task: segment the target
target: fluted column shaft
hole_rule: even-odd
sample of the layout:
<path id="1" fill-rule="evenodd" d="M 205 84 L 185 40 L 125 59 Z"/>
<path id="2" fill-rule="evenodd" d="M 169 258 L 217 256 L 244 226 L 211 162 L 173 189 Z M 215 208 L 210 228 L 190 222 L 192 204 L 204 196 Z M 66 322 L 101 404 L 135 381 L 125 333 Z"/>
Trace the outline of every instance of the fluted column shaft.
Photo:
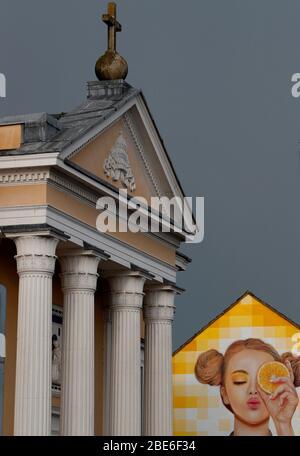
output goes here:
<path id="1" fill-rule="evenodd" d="M 145 290 L 144 307 L 145 335 L 145 353 L 144 376 L 144 435 L 151 436 L 157 436 L 161 435 L 168 436 L 172 435 L 172 329 L 172 325 L 175 307 L 174 302 L 175 291 L 171 288 L 159 285 Z"/>
<path id="2" fill-rule="evenodd" d="M 85 251 L 75 252 L 60 256 L 62 288 L 64 296 L 63 340 L 62 361 L 62 381 L 61 404 L 60 434 L 67 436 L 89 436 L 94 435 L 94 348 L 95 341 L 94 328 L 94 296 L 98 279 L 97 269 L 100 258 L 92 253 Z"/>
<path id="3" fill-rule="evenodd" d="M 25 235 L 14 239 L 17 249 L 16 261 L 19 278 L 17 345 L 16 376 L 14 434 L 20 436 L 45 436 L 51 434 L 51 343 L 52 321 L 52 280 L 55 264 L 55 252 L 58 241 L 55 237 Z"/>
<path id="4" fill-rule="evenodd" d="M 141 314 L 145 277 L 139 273 L 134 271 L 120 271 L 119 274 L 108 278 L 111 290 L 110 297 L 111 341 L 110 384 L 110 399 L 109 434 L 113 436 L 136 436 L 141 435 L 141 386 L 140 363 L 140 352 L 141 336 L 140 332 Z"/>
<path id="5" fill-rule="evenodd" d="M 110 369 L 111 351 L 111 312 L 109 307 L 106 307 L 104 313 L 104 333 L 105 347 L 103 367 L 103 435 L 106 436 L 110 435 L 110 428 L 109 424 L 110 418 L 110 387 L 111 381 L 110 377 L 111 373 Z"/>

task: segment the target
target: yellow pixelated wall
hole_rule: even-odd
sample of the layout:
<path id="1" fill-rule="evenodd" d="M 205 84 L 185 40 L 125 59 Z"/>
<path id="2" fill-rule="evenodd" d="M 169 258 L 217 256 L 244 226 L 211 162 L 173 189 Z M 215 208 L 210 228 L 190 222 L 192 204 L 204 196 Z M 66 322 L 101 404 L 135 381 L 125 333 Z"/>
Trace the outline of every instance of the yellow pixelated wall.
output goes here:
<path id="1" fill-rule="evenodd" d="M 291 351 L 295 343 L 292 339 L 300 330 L 298 326 L 250 293 L 246 293 L 222 314 L 175 352 L 173 356 L 173 423 L 174 435 L 181 436 L 186 435 L 197 436 L 212 435 L 216 436 L 229 435 L 233 428 L 233 416 L 224 406 L 220 397 L 219 387 L 199 384 L 194 375 L 194 368 L 197 358 L 201 352 L 214 348 L 223 353 L 230 344 L 238 339 L 245 339 L 251 337 L 260 338 L 274 346 L 279 353 Z M 300 435 L 300 406 L 298 406 L 293 419 L 293 427 L 296 435 Z M 271 424 L 270 429 L 276 435 L 275 430 Z"/>

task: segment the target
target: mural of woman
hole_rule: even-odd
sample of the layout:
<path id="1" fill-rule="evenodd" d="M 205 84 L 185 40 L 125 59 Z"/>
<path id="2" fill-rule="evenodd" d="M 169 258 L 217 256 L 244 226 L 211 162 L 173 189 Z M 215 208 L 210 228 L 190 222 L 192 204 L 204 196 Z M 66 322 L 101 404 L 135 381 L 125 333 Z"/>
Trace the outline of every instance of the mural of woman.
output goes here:
<path id="1" fill-rule="evenodd" d="M 207 384 L 220 387 L 220 392 L 223 403 L 234 415 L 234 429 L 230 435 L 237 436 L 263 436 L 272 435 L 269 427 L 270 417 L 273 421 L 278 435 L 283 436 L 293 436 L 292 419 L 299 401 L 295 387 L 300 386 L 300 357 L 295 357 L 290 353 L 279 354 L 271 345 L 259 339 L 250 338 L 236 341 L 227 348 L 224 355 L 213 349 L 201 353 L 197 360 L 195 367 L 195 376 L 200 383 Z M 290 372 L 288 377 L 275 377 L 271 380 L 278 386 L 272 395 L 266 394 L 257 383 L 257 372 L 261 365 L 273 361 L 283 362 Z"/>

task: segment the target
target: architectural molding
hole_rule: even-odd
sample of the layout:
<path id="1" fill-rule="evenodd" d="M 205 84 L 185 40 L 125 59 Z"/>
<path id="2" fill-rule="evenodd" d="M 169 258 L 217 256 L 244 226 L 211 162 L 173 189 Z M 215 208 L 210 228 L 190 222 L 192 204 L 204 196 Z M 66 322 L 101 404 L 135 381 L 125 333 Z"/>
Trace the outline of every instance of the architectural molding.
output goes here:
<path id="1" fill-rule="evenodd" d="M 153 257 L 111 236 L 101 233 L 95 229 L 52 207 L 44 206 L 34 206 L 7 208 L 0 208 L 0 214 L 2 227 L 13 225 L 15 226 L 27 224 L 42 224 L 46 223 L 50 226 L 64 233 L 68 236 L 70 241 L 83 248 L 84 241 L 92 246 L 101 250 L 110 255 L 111 260 L 125 267 L 130 268 L 131 263 L 148 271 L 154 276 L 155 280 L 162 282 L 164 278 L 175 283 L 177 268 L 163 261 Z"/>
<path id="2" fill-rule="evenodd" d="M 148 109 L 146 105 L 142 95 L 141 94 L 137 96 L 136 105 L 138 112 L 141 117 L 147 132 L 163 169 L 168 182 L 174 196 L 177 196 L 183 199 L 185 195 L 180 185 L 174 170 L 172 166 L 166 150 L 158 133 L 157 129 L 155 125 Z M 188 204 L 188 208 L 190 213 L 190 219 L 194 221 L 194 216 L 192 210 Z"/>
<path id="3" fill-rule="evenodd" d="M 68 274 L 64 273 L 63 282 L 63 286 L 62 290 L 64 291 L 68 290 L 69 291 L 76 291 L 80 290 L 82 292 L 88 293 L 92 293 L 96 287 L 98 274 L 97 276 L 91 274 L 85 273 L 78 273 L 76 274 L 72 273 Z"/>
<path id="4" fill-rule="evenodd" d="M 151 168 L 147 160 L 140 140 L 133 127 L 133 121 L 131 121 L 129 112 L 131 108 L 135 106 L 143 122 L 152 144 L 163 169 L 167 173 L 166 176 L 174 195 L 182 197 L 184 196 L 182 190 L 178 184 L 177 179 L 168 159 L 166 155 L 166 152 L 157 133 L 155 126 L 141 95 L 139 94 L 127 103 L 113 115 L 109 117 L 94 127 L 65 149 L 60 155 L 60 161 L 63 162 L 66 158 L 70 159 L 87 145 L 92 142 L 108 128 L 112 126 L 120 119 L 124 116 L 128 128 L 142 158 L 147 170 L 151 173 Z M 152 183 L 156 189 L 158 196 L 160 193 L 158 186 L 151 178 Z M 62 162 L 58 165 L 61 166 Z"/>
<path id="5" fill-rule="evenodd" d="M 0 171 L 0 185 L 6 185 L 4 186 L 10 185 L 23 184 L 42 183 L 47 182 L 50 176 L 50 169 L 43 169 L 31 168 L 33 169 L 28 169 L 12 171 Z"/>
<path id="6" fill-rule="evenodd" d="M 130 133 L 132 139 L 138 151 L 147 172 L 151 183 L 156 194 L 161 198 L 162 194 L 160 190 L 157 182 L 145 154 L 143 145 L 135 128 L 130 112 L 129 111 L 124 114 L 124 120 L 127 127 Z"/>
<path id="7" fill-rule="evenodd" d="M 71 175 L 76 179 L 80 181 L 87 186 L 95 188 L 98 193 L 99 190 L 99 197 L 103 195 L 111 197 L 116 200 L 119 198 L 118 189 L 113 187 L 109 182 L 104 182 L 99 178 L 84 170 L 79 168 L 70 162 L 65 163 L 61 162 L 60 167 L 63 171 L 69 175 Z M 157 220 L 158 214 L 151 214 L 150 210 L 150 216 L 154 216 L 154 220 Z M 165 233 L 153 233 L 154 235 L 158 235 L 164 237 Z M 148 206 L 146 207 L 140 208 L 148 213 Z M 162 223 L 164 222 L 164 216 L 159 217 Z M 169 233 L 174 236 L 178 236 L 180 233 Z M 183 241 L 185 237 L 184 231 L 182 237 Z M 175 222 L 172 219 L 171 224 Z M 132 197 L 133 202 L 134 204 L 134 197 Z"/>
<path id="8" fill-rule="evenodd" d="M 93 205 L 95 208 L 98 198 L 103 194 L 101 193 L 97 194 L 97 193 L 91 191 L 71 178 L 61 173 L 51 170 L 49 178 L 49 183 L 56 186 L 57 188 L 62 189 L 68 193 L 74 195 L 84 202 Z"/>
<path id="9" fill-rule="evenodd" d="M 188 264 L 192 262 L 191 258 L 179 251 L 177 251 L 176 254 L 176 266 L 179 271 L 185 271 L 186 269 Z"/>
<path id="10" fill-rule="evenodd" d="M 114 114 L 110 115 L 99 124 L 96 125 L 86 133 L 69 146 L 61 153 L 60 157 L 63 161 L 67 158 L 70 159 L 79 152 L 85 147 L 89 144 L 94 141 L 108 128 L 115 124 L 123 115 L 127 111 L 136 104 L 136 98 L 133 98 L 123 106 Z"/>
<path id="11" fill-rule="evenodd" d="M 172 195 L 177 196 L 183 199 L 184 194 L 180 186 L 165 149 L 159 136 L 150 114 L 141 95 L 138 95 L 128 103 L 124 105 L 122 109 L 118 111 L 118 115 L 110 117 L 99 125 L 94 127 L 94 129 L 86 135 L 86 141 L 81 143 L 80 147 L 74 149 L 76 142 L 70 146 L 62 153 L 60 157 L 62 160 L 69 159 L 77 153 L 84 147 L 94 140 L 108 128 L 112 126 L 118 120 L 123 117 L 126 124 L 131 134 L 131 136 L 139 152 L 149 176 L 150 180 L 155 191 L 158 196 L 163 194 L 162 193 L 154 176 L 148 161 L 146 158 L 142 144 L 134 128 L 133 122 L 130 118 L 130 109 L 135 106 L 142 120 L 158 159 L 165 173 L 168 184 L 172 190 Z M 192 217 L 192 209 L 189 207 L 191 215 Z M 83 137 L 79 140 L 82 141 Z M 90 137 L 87 136 L 89 133 Z"/>
<path id="12" fill-rule="evenodd" d="M 22 256 L 16 255 L 15 257 L 17 261 L 19 275 L 24 274 L 29 274 L 33 277 L 38 277 L 42 274 L 48 273 L 52 277 L 52 272 L 54 268 L 55 262 L 56 257 L 51 257 L 39 255 L 28 255 Z"/>
<path id="13" fill-rule="evenodd" d="M 140 94 L 139 96 L 138 94 L 136 102 L 136 107 L 139 114 L 140 115 L 144 125 L 160 163 L 166 175 L 167 180 L 169 184 L 173 191 L 174 196 L 179 196 L 182 198 L 184 195 L 182 190 L 178 184 L 176 177 L 166 154 L 166 151 L 161 143 L 161 139 L 158 135 L 155 126 L 147 108 Z"/>
<path id="14" fill-rule="evenodd" d="M 27 168 L 46 166 L 54 166 L 58 164 L 58 158 L 60 154 L 58 152 L 52 153 L 48 152 L 46 153 L 26 154 L 12 155 L 8 155 L 10 154 L 0 156 L 0 169 L 4 169 Z"/>
<path id="15" fill-rule="evenodd" d="M 52 170 L 49 168 L 32 168 L 28 169 L 24 168 L 24 169 L 5 171 L 0 171 L 0 185 L 6 186 L 11 185 L 37 184 L 46 183 L 50 184 L 68 193 L 76 196 L 82 201 L 95 207 L 97 201 L 102 193 L 96 194 L 78 183 L 73 179 L 59 172 Z"/>
<path id="16" fill-rule="evenodd" d="M 13 172 L 0 172 L 0 185 L 10 186 L 8 185 L 40 184 L 42 183 L 51 185 L 58 189 L 78 198 L 81 202 L 95 208 L 98 200 L 104 193 L 98 189 L 94 192 L 93 192 L 86 186 L 79 183 L 73 178 L 57 171 L 43 168 L 39 169 L 33 168 L 29 170 L 20 170 Z M 161 240 L 172 246 L 179 247 L 179 241 L 175 239 L 173 233 L 169 234 L 164 232 L 152 233 L 145 232 L 144 234 Z M 115 199 L 119 196 L 115 191 L 110 195 Z M 149 208 L 144 208 L 147 214 Z M 151 216 L 157 217 L 157 214 L 153 215 L 149 212 Z"/>
<path id="17" fill-rule="evenodd" d="M 174 318 L 175 306 L 149 306 L 149 305 L 144 308 L 144 318 L 145 320 L 155 322 L 161 324 L 168 324 L 174 320 Z"/>
<path id="18" fill-rule="evenodd" d="M 170 162 L 167 157 L 166 152 L 150 115 L 141 95 L 138 95 L 127 103 L 114 115 L 110 116 L 98 125 L 95 126 L 61 153 L 50 153 L 23 155 L 5 155 L 0 157 L 0 169 L 9 169 L 48 166 L 57 166 L 69 171 L 73 168 L 64 163 L 65 158 L 70 158 L 81 149 L 94 140 L 107 128 L 111 126 L 125 114 L 127 118 L 127 125 L 135 144 L 138 149 L 144 164 L 156 193 L 161 194 L 160 190 L 144 152 L 141 142 L 134 130 L 133 124 L 130 120 L 130 113 L 127 112 L 134 106 L 137 108 L 153 146 L 161 166 L 164 170 L 168 183 L 172 190 L 172 194 L 183 198 L 184 196 Z M 94 178 L 89 178 L 78 171 L 75 176 L 85 183 L 92 183 L 94 188 L 96 182 Z M 99 189 L 103 190 L 106 194 L 109 193 L 107 186 L 100 184 Z M 117 192 L 111 191 L 113 198 Z"/>

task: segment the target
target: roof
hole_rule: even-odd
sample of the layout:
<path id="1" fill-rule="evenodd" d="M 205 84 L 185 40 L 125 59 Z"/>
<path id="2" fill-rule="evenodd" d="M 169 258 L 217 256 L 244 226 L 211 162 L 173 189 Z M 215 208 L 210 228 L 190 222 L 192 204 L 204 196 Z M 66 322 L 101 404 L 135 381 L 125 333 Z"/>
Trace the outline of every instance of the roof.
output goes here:
<path id="1" fill-rule="evenodd" d="M 70 112 L 57 114 L 39 113 L 5 117 L 0 118 L 0 125 L 9 125 L 22 123 L 24 126 L 23 141 L 21 146 L 18 150 L 0 151 L 0 155 L 15 155 L 54 152 L 62 152 L 68 146 L 85 134 L 96 125 L 99 125 L 117 111 L 130 100 L 139 94 L 141 91 L 132 87 L 124 81 L 104 81 L 100 83 L 96 81 L 88 82 L 88 95 L 87 100 Z"/>
<path id="2" fill-rule="evenodd" d="M 174 351 L 172 356 L 176 355 L 179 352 L 192 341 L 196 337 L 203 332 L 226 313 L 234 307 L 239 304 L 241 300 L 247 296 L 250 296 L 279 316 L 287 321 L 292 325 L 300 329 L 300 325 L 296 323 L 274 308 L 259 298 L 253 293 L 249 291 L 244 292 L 239 298 L 226 308 L 212 320 L 198 331 L 191 337 L 179 347 Z"/>
<path id="3" fill-rule="evenodd" d="M 101 128 L 102 124 L 119 111 L 131 101 L 139 97 L 149 114 L 153 126 L 170 167 L 182 197 L 186 197 L 172 162 L 141 90 L 133 87 L 123 80 L 114 80 L 112 81 L 91 81 L 87 83 L 88 94 L 86 100 L 80 105 L 69 112 L 63 112 L 58 114 L 38 113 L 4 117 L 0 118 L 0 126 L 19 124 L 23 124 L 22 142 L 20 148 L 9 150 L 0 150 L 0 156 L 14 156 L 53 153 L 57 153 L 69 166 L 76 167 L 75 163 L 69 163 L 63 151 L 66 151 L 78 142 L 87 140 L 90 131 L 92 136 L 94 130 Z M 192 208 L 190 208 L 193 222 L 196 226 L 196 218 Z M 87 174 L 85 170 L 80 169 L 81 174 Z M 108 187 L 108 182 L 102 182 Z M 178 192 L 174 191 L 176 197 Z"/>

